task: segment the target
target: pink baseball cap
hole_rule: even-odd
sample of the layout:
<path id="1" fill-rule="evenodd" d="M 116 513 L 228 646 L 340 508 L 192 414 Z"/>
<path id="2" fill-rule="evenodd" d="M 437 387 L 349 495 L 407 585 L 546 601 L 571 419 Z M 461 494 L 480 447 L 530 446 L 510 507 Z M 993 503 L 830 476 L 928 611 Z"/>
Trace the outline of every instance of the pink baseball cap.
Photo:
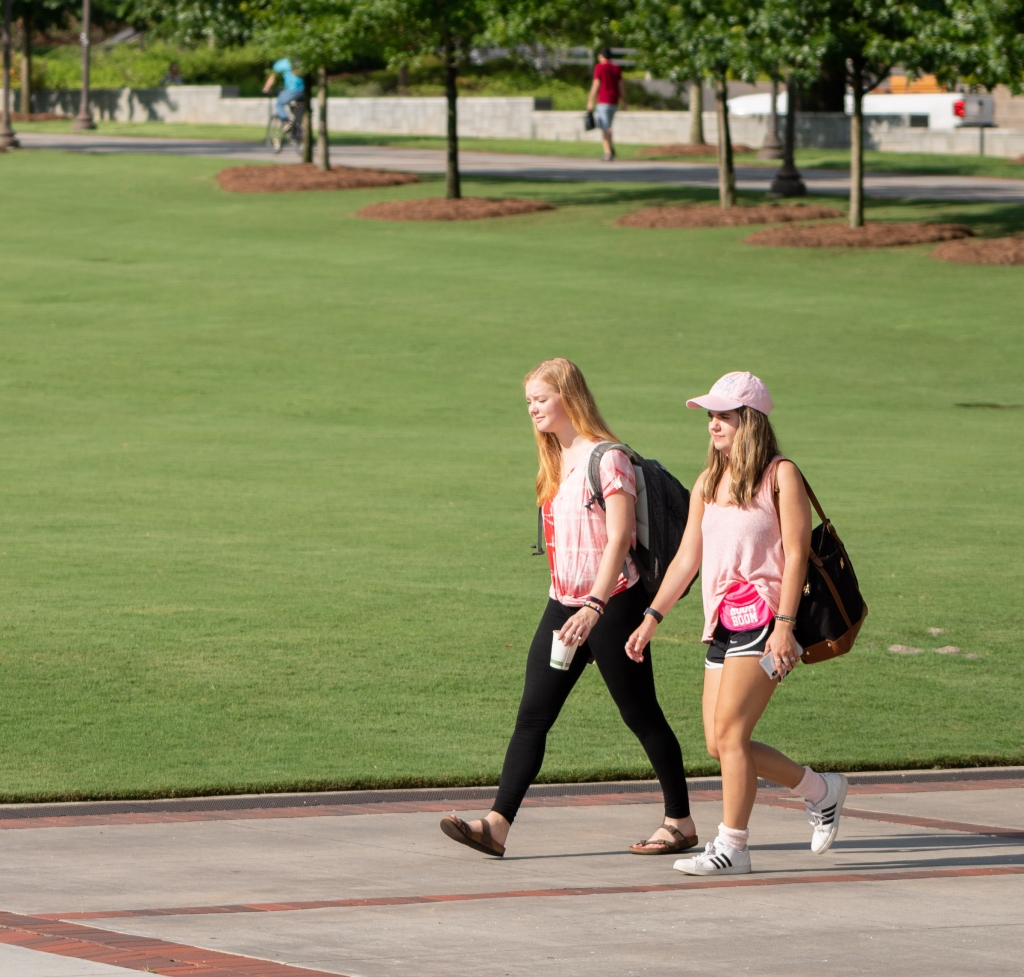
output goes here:
<path id="1" fill-rule="evenodd" d="M 757 377 L 748 372 L 732 372 L 720 378 L 706 395 L 688 400 L 686 406 L 692 409 L 703 409 L 722 412 L 736 409 L 742 406 L 753 408 L 766 415 L 770 413 L 774 405 L 766 385 Z"/>

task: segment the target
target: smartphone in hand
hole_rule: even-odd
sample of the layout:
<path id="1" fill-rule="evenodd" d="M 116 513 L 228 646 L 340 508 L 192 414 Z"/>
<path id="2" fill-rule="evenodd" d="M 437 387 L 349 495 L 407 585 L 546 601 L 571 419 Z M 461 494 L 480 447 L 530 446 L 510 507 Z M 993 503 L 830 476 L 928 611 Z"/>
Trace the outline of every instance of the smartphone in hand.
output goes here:
<path id="1" fill-rule="evenodd" d="M 769 679 L 774 680 L 778 679 L 780 682 L 785 676 L 778 671 L 774 662 L 773 655 L 769 652 L 762 656 L 759 661 L 760 665 L 765 672 Z"/>

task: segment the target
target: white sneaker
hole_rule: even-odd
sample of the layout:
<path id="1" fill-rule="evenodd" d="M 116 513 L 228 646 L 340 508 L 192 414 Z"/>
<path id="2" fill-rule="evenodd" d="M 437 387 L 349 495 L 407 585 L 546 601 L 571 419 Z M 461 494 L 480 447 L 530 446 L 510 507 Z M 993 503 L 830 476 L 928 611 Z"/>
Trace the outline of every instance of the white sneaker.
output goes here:
<path id="1" fill-rule="evenodd" d="M 841 812 L 847 792 L 848 780 L 843 774 L 826 773 L 822 775 L 828 783 L 828 791 L 825 797 L 819 804 L 807 806 L 808 820 L 813 829 L 811 844 L 811 853 L 822 854 L 830 848 L 837 837 Z"/>
<path id="2" fill-rule="evenodd" d="M 706 844 L 705 851 L 695 857 L 676 860 L 673 865 L 674 869 L 689 875 L 706 876 L 719 875 L 748 874 L 751 870 L 749 848 L 739 852 L 731 848 L 720 838 L 716 837 L 714 841 Z"/>

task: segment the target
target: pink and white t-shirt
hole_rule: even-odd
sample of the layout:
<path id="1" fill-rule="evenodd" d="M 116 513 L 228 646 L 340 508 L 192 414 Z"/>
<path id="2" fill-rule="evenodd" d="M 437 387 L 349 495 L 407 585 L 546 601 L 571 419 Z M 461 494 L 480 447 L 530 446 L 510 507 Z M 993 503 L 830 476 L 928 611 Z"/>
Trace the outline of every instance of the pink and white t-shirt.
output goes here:
<path id="1" fill-rule="evenodd" d="M 591 496 L 587 475 L 592 452 L 587 452 L 564 479 L 556 496 L 543 505 L 545 543 L 551 570 L 550 598 L 568 606 L 582 606 L 583 599 L 591 593 L 608 540 L 605 512 L 597 502 L 589 510 L 585 507 Z M 607 450 L 603 456 L 599 468 L 602 492 L 606 499 L 617 492 L 625 492 L 636 499 L 635 476 L 631 461 L 622 450 Z M 634 585 L 639 579 L 638 570 L 628 553 L 612 594 L 617 594 Z M 636 545 L 635 517 L 631 534 L 631 547 Z"/>

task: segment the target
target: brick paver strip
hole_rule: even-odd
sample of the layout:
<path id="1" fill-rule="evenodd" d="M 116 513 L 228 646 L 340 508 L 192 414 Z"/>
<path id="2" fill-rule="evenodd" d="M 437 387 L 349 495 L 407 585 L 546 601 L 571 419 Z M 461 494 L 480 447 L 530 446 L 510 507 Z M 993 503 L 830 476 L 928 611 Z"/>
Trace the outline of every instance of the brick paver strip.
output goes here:
<path id="1" fill-rule="evenodd" d="M 1024 839 L 1024 829 L 1007 828 L 900 814 L 887 812 L 866 811 L 848 807 L 844 805 L 841 816 L 877 821 L 972 834 L 982 836 L 1015 839 Z M 780 798 L 767 798 L 761 801 L 767 805 L 796 810 L 804 809 L 803 802 Z"/>
<path id="2" fill-rule="evenodd" d="M 73 813 L 39 817 L 4 817 L 0 807 L 0 830 L 177 823 L 182 822 L 319 817 L 338 817 L 374 814 L 446 812 L 453 810 L 473 810 L 487 806 L 486 798 L 448 800 L 410 800 L 356 804 L 343 803 L 300 807 L 251 807 L 236 809 L 177 811 L 137 810 L 122 813 L 78 814 Z M 998 779 L 869 784 L 850 783 L 849 794 L 882 794 L 1024 788 L 1024 778 L 1009 777 Z M 616 792 L 526 797 L 523 807 L 564 807 L 659 803 L 663 798 L 655 783 L 650 790 L 636 789 L 629 792 Z M 721 790 L 690 789 L 691 801 L 721 801 Z M 771 788 L 760 788 L 758 801 L 770 803 L 769 797 L 789 797 L 787 792 Z M 87 810 L 89 801 L 82 805 Z"/>
<path id="3" fill-rule="evenodd" d="M 0 943 L 19 946 L 33 950 L 174 977 L 327 977 L 326 973 L 252 957 L 224 953 L 156 939 L 101 930 L 79 924 L 0 911 Z"/>
<path id="4" fill-rule="evenodd" d="M 711 888 L 867 882 L 887 882 L 1024 875 L 1024 866 L 995 866 L 991 867 L 892 871 L 888 872 L 837 873 L 798 877 L 788 876 L 749 876 L 694 880 L 675 883 L 619 885 L 549 889 L 437 894 L 311 901 L 234 906 L 188 907 L 173 909 L 148 909 L 40 915 L 21 919 L 32 919 L 41 924 L 66 920 L 132 918 L 233 913 L 269 913 L 352 908 L 394 907 L 472 901 L 528 898 L 575 897 L 665 892 Z M 5 941 L 0 929 L 0 942 Z M 307 970 L 293 973 L 312 973 Z"/>

